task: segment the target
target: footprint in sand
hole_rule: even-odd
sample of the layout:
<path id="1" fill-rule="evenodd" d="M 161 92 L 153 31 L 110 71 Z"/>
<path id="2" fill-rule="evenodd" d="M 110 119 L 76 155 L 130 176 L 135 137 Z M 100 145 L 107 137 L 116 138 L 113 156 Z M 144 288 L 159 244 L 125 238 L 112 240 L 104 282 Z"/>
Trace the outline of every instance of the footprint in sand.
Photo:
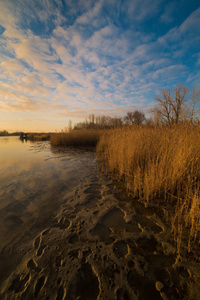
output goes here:
<path id="1" fill-rule="evenodd" d="M 100 188 L 101 190 L 101 185 L 99 184 L 92 184 L 83 192 L 86 194 L 92 194 L 96 196 L 100 196 L 101 195 Z"/>
<path id="2" fill-rule="evenodd" d="M 53 226 L 54 228 L 58 228 L 62 230 L 66 229 L 70 226 L 70 222 L 68 218 L 62 217 L 58 223 Z"/>
<path id="3" fill-rule="evenodd" d="M 38 258 L 39 257 L 43 254 L 46 247 L 46 245 L 41 245 L 38 250 L 37 253 Z"/>
<path id="4" fill-rule="evenodd" d="M 75 233 L 70 233 L 67 239 L 70 244 L 74 244 L 78 242 L 79 240 L 79 235 Z"/>
<path id="5" fill-rule="evenodd" d="M 127 255 L 128 251 L 128 247 L 125 241 L 116 241 L 118 242 L 114 243 L 113 247 L 113 251 L 116 257 L 119 258 L 123 258 Z"/>
<path id="6" fill-rule="evenodd" d="M 105 242 L 109 240 L 111 234 L 111 230 L 102 224 L 101 223 L 97 223 L 97 224 L 91 231 L 90 229 L 90 234 L 93 236 L 97 235 L 103 242 Z"/>
<path id="7" fill-rule="evenodd" d="M 62 219 L 61 217 L 61 221 L 60 219 L 59 225 L 61 229 L 65 229 L 69 227 L 70 223 L 70 222 L 67 218 L 63 217 Z"/>
<path id="8" fill-rule="evenodd" d="M 34 246 L 36 250 L 38 249 L 41 243 L 41 236 L 39 236 L 35 239 L 34 244 Z"/>
<path id="9" fill-rule="evenodd" d="M 111 238 L 111 233 L 112 233 L 111 229 L 118 230 L 122 230 L 126 228 L 126 223 L 123 217 L 124 217 L 124 213 L 118 208 L 116 207 L 114 207 L 103 216 L 101 218 L 93 229 L 90 230 L 90 234 L 94 236 L 96 235 L 99 236 L 100 239 L 107 244 L 113 243 L 112 242 L 115 240 L 112 236 Z"/>
<path id="10" fill-rule="evenodd" d="M 29 272 L 26 276 L 25 274 L 25 277 L 21 279 L 20 276 L 17 276 L 12 282 L 10 288 L 9 286 L 9 291 L 14 291 L 16 293 L 22 292 L 24 289 L 26 284 L 30 277 L 30 273 Z"/>
<path id="11" fill-rule="evenodd" d="M 138 226 L 138 225 L 135 221 L 135 223 L 131 221 L 129 222 L 127 222 L 126 225 L 126 230 L 125 228 L 126 232 L 130 233 L 129 232 L 136 234 L 140 234 L 142 231 Z"/>
<path id="12" fill-rule="evenodd" d="M 140 237 L 137 239 L 135 239 L 135 243 L 138 248 L 139 248 L 141 252 L 143 252 L 147 254 L 148 253 L 152 253 L 156 251 L 157 251 L 158 243 L 154 236 L 148 237 L 147 237 L 143 236 L 145 237 Z"/>
<path id="13" fill-rule="evenodd" d="M 34 260 L 32 259 L 30 259 L 27 264 L 27 268 L 31 271 L 36 271 L 37 270 L 37 266 Z"/>
<path id="14" fill-rule="evenodd" d="M 39 258 L 44 252 L 45 247 L 46 249 L 46 245 L 40 245 L 42 244 L 42 240 L 41 236 L 39 236 L 35 239 L 34 244 L 34 246 L 37 251 L 37 253 L 36 253 Z"/>
<path id="15" fill-rule="evenodd" d="M 42 236 L 44 236 L 48 234 L 50 230 L 51 229 L 47 229 L 42 232 Z"/>
<path id="16" fill-rule="evenodd" d="M 35 299 L 38 295 L 45 282 L 45 277 L 43 276 L 39 278 L 35 286 L 34 298 L 35 296 Z"/>

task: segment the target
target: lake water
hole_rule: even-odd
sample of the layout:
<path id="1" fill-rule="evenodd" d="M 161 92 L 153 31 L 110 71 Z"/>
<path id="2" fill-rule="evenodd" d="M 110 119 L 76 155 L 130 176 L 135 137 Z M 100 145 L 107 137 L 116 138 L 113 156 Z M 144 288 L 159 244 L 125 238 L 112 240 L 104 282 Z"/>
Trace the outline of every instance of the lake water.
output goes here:
<path id="1" fill-rule="evenodd" d="M 96 167 L 96 154 L 91 151 L 68 148 L 52 148 L 49 142 L 40 142 L 20 141 L 18 137 L 0 137 L 0 299 L 11 300 L 21 299 L 30 300 L 34 299 L 45 300 L 86 300 L 107 299 L 111 300 L 138 299 L 200 299 L 200 264 L 197 260 L 198 256 L 177 258 L 175 245 L 170 225 L 163 222 L 163 212 L 153 206 L 147 207 L 141 202 L 128 196 L 121 184 L 109 178 Z"/>
<path id="2" fill-rule="evenodd" d="M 22 141 L 17 137 L 0 137 L 0 254 L 0 278 L 4 279 L 23 256 L 19 249 L 24 239 L 31 238 L 44 228 L 56 215 L 63 200 L 63 196 L 68 192 L 74 189 L 83 179 L 88 178 L 94 174 L 95 170 L 95 154 L 92 152 L 77 150 L 52 148 L 49 142 L 40 142 Z M 13 256 L 13 251 L 18 252 Z"/>

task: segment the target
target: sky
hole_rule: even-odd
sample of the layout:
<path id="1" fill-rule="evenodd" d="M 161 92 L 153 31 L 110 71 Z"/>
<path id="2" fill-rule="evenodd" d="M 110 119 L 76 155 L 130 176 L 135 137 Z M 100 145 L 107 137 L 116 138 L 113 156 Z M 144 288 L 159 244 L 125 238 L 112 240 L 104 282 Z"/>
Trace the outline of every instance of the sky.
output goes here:
<path id="1" fill-rule="evenodd" d="M 200 0 L 194 0 L 100 0 L 0 0 L 0 130 L 17 131 L 44 131 L 49 132 L 59 131 L 67 126 L 70 119 L 75 123 L 83 121 L 89 114 L 116 116 L 123 116 L 129 111 L 138 110 L 143 111 L 148 116 L 150 110 L 155 104 L 154 96 L 162 89 L 168 87 L 172 88 L 180 82 L 191 88 L 196 85 L 199 89 L 200 77 Z"/>

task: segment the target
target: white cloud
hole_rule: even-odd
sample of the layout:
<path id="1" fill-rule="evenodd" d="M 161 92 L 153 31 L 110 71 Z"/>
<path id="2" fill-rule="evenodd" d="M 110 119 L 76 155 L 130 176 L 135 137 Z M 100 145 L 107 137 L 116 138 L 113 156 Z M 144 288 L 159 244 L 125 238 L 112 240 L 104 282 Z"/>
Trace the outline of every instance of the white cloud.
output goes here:
<path id="1" fill-rule="evenodd" d="M 124 13 L 126 13 L 129 18 L 133 20 L 140 21 L 146 19 L 153 18 L 151 17 L 157 15 L 159 11 L 163 1 L 157 0 L 152 1 L 148 0 L 142 0 L 144 1 L 136 0 L 132 1 L 130 0 L 126 0 L 122 2 L 121 9 Z"/>
<path id="2" fill-rule="evenodd" d="M 98 18 L 101 13 L 102 6 L 104 1 L 100 0 L 96 2 L 93 7 L 89 9 L 89 10 L 79 17 L 77 18 L 76 23 L 79 24 L 92 24 L 97 25 L 97 21 L 96 18 Z"/>
<path id="3" fill-rule="evenodd" d="M 6 58 L 8 59 L 6 60 L 1 62 L 0 65 L 0 72 L 1 72 L 3 77 L 9 79 L 7 80 L 12 80 L 16 81 L 19 75 L 23 74 L 21 73 L 26 73 L 27 75 L 27 71 L 23 64 L 19 61 L 13 58 L 11 59 Z"/>
<path id="4" fill-rule="evenodd" d="M 141 23 L 159 15 L 163 1 L 154 1 L 150 6 L 148 0 L 142 2 L 138 0 L 118 2 L 111 0 L 93 1 L 79 0 L 75 6 L 73 0 L 66 0 L 67 12 L 63 13 L 63 2 L 58 0 L 54 1 L 46 0 L 39 2 L 24 0 L 20 0 L 16 3 L 12 0 L 3 1 L 0 17 L 5 31 L 0 35 L 2 50 L 0 68 L 0 81 L 1 95 L 0 110 L 39 113 L 46 113 L 55 117 L 86 117 L 89 112 L 103 113 L 112 115 L 132 109 L 145 108 L 153 104 L 149 102 L 150 94 L 162 84 L 168 84 L 180 78 L 188 78 L 190 82 L 200 77 L 198 72 L 188 76 L 189 69 L 181 58 L 185 57 L 189 48 L 199 43 L 199 29 L 200 8 L 195 11 L 179 26 L 172 28 L 165 34 L 157 39 L 156 33 L 142 30 Z M 173 21 L 173 16 L 175 4 L 171 2 L 163 11 L 160 20 L 168 24 Z M 199 54 L 191 58 L 199 64 Z M 41 32 L 34 26 L 40 20 Z M 126 29 L 122 27 L 119 18 L 123 19 Z"/>
<path id="5" fill-rule="evenodd" d="M 189 15 L 189 16 L 179 27 L 175 26 L 175 27 L 170 29 L 166 34 L 158 39 L 158 42 L 164 46 L 172 44 L 181 44 L 182 48 L 192 46 L 192 44 L 191 44 L 193 40 L 199 39 L 200 25 L 199 18 L 200 20 L 200 8 L 195 11 Z M 185 50 L 187 49 L 182 49 Z"/>
<path id="6" fill-rule="evenodd" d="M 200 31 L 200 21 L 199 23 L 200 17 L 200 6 L 198 9 L 191 13 L 189 17 L 181 24 L 180 28 L 180 32 L 184 34 L 189 33 L 193 35 L 195 33 L 199 33 Z"/>

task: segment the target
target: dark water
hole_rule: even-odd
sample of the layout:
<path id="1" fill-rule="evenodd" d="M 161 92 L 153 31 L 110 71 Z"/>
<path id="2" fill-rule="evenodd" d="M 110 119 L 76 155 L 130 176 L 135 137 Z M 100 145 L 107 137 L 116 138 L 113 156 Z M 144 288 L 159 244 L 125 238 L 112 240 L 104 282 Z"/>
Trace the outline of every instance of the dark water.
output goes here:
<path id="1" fill-rule="evenodd" d="M 91 152 L 78 150 L 52 148 L 49 142 L 33 142 L 27 141 L 22 142 L 18 137 L 0 137 L 0 255 L 0 278 L 4 279 L 22 256 L 24 252 L 13 255 L 15 250 L 15 246 L 19 247 L 20 241 L 22 243 L 36 234 L 47 224 L 54 218 L 63 200 L 64 193 L 71 191 L 84 178 L 91 175 L 95 170 L 95 154 Z"/>

